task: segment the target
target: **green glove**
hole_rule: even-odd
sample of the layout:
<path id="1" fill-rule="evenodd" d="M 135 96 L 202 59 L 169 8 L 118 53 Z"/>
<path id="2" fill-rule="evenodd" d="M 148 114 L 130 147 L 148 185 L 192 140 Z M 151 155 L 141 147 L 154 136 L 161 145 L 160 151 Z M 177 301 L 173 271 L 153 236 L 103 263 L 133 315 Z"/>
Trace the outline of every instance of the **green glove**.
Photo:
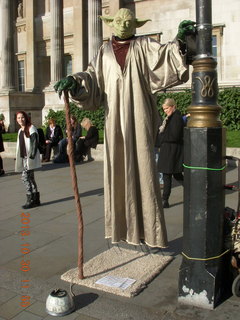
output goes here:
<path id="1" fill-rule="evenodd" d="M 179 25 L 178 30 L 177 39 L 183 42 L 186 42 L 186 40 L 185 40 L 187 35 L 195 35 L 196 33 L 196 22 L 189 20 L 183 20 Z"/>
<path id="2" fill-rule="evenodd" d="M 54 86 L 55 91 L 59 94 L 59 98 L 61 98 L 62 92 L 63 91 L 73 91 L 75 90 L 77 86 L 77 81 L 71 76 L 67 76 L 69 77 L 66 77 L 57 82 Z"/>

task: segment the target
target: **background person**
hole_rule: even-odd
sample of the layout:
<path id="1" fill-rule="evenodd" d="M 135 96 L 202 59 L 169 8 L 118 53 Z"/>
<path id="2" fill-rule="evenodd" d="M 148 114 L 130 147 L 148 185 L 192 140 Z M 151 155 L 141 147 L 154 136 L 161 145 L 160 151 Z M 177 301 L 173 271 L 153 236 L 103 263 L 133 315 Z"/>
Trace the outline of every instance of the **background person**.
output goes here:
<path id="1" fill-rule="evenodd" d="M 159 171 L 163 173 L 163 179 L 164 183 L 163 192 L 163 208 L 169 208 L 169 203 L 168 201 L 171 193 L 172 181 L 172 175 L 178 182 L 183 183 L 183 173 L 182 175 L 183 167 L 183 136 L 184 122 L 180 111 L 176 109 L 176 104 L 174 100 L 175 99 L 167 98 L 164 102 L 162 106 L 164 112 L 167 115 L 159 129 L 160 131 L 159 141 L 160 145 L 160 152 L 158 166 Z"/>
<path id="2" fill-rule="evenodd" d="M 68 141 L 68 137 L 61 139 L 58 145 L 59 149 L 59 152 L 57 156 L 53 161 L 55 163 L 63 163 L 68 161 L 67 149 Z M 77 118 L 73 115 L 70 116 L 70 120 L 72 131 L 72 135 L 73 143 L 74 147 L 76 142 L 82 134 L 82 129 L 80 125 L 77 120 Z"/>
<path id="3" fill-rule="evenodd" d="M 40 153 L 38 149 L 38 132 L 36 126 L 32 125 L 28 116 L 24 111 L 19 111 L 16 115 L 16 120 L 20 127 L 18 134 L 16 150 L 15 172 L 22 172 L 22 181 L 25 186 L 26 190 L 27 201 L 23 208 L 26 209 L 38 206 L 40 205 L 40 194 L 38 190 L 34 175 L 34 169 L 41 167 Z"/>
<path id="4" fill-rule="evenodd" d="M 75 160 L 78 161 L 83 161 L 83 156 L 86 156 L 87 153 L 90 148 L 96 148 L 99 138 L 98 129 L 94 126 L 89 118 L 84 118 L 81 123 L 81 125 L 87 132 L 86 136 L 82 136 L 77 140 L 75 148 Z"/>
<path id="5" fill-rule="evenodd" d="M 155 158 L 157 169 L 157 174 L 160 186 L 162 188 L 164 183 L 163 180 L 163 175 L 162 173 L 158 171 L 158 164 L 160 152 L 160 134 L 159 130 L 158 130 L 155 142 L 154 151 Z M 159 118 L 160 118 L 159 122 L 159 126 L 161 125 L 163 121 L 162 117 L 159 112 Z"/>
<path id="6" fill-rule="evenodd" d="M 185 127 L 187 124 L 189 116 L 190 118 L 190 113 L 186 113 L 188 114 L 183 115 L 183 119 Z"/>
<path id="7" fill-rule="evenodd" d="M 50 118 L 48 121 L 48 126 L 46 130 L 45 141 L 45 148 L 43 156 L 43 162 L 49 162 L 50 160 L 51 153 L 52 147 L 57 146 L 58 146 L 59 141 L 63 139 L 63 133 L 61 128 L 58 124 L 57 126 L 56 123 L 55 119 Z"/>
<path id="8" fill-rule="evenodd" d="M 4 122 L 4 118 L 0 119 L 0 129 L 1 133 L 6 133 L 6 130 Z"/>
<path id="9" fill-rule="evenodd" d="M 3 142 L 2 133 L 5 133 L 5 129 L 3 120 L 1 120 L 0 125 L 0 152 L 4 152 L 5 151 Z M 3 168 L 3 161 L 1 155 L 0 156 L 0 176 L 4 175 L 5 173 L 4 169 Z"/>

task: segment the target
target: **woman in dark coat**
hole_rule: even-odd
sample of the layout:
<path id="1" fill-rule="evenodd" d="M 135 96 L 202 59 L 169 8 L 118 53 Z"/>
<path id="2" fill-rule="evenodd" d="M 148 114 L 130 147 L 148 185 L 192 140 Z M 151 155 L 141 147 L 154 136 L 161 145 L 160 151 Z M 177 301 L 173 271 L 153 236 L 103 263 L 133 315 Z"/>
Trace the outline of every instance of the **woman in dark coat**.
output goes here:
<path id="1" fill-rule="evenodd" d="M 0 152 L 4 152 L 4 148 L 2 134 L 3 133 L 5 132 L 5 128 L 3 123 L 2 125 L 3 122 L 1 122 L 0 125 Z M 3 163 L 1 155 L 0 156 L 0 176 L 4 175 L 5 173 L 4 169 L 3 168 Z"/>
<path id="2" fill-rule="evenodd" d="M 83 161 L 83 156 L 85 156 L 90 148 L 96 148 L 99 138 L 98 129 L 94 126 L 89 118 L 84 118 L 81 123 L 81 125 L 87 132 L 86 136 L 81 136 L 76 143 L 75 154 L 75 160 L 78 161 Z"/>
<path id="3" fill-rule="evenodd" d="M 183 173 L 182 175 L 183 167 L 183 134 L 184 122 L 180 111 L 176 109 L 176 104 L 173 99 L 168 98 L 164 102 L 162 107 L 167 116 L 160 127 L 160 151 L 159 162 L 158 166 L 159 171 L 163 173 L 164 186 L 163 191 L 163 208 L 169 208 L 169 204 L 168 200 L 171 192 L 172 180 L 172 175 L 179 182 L 183 185 Z"/>

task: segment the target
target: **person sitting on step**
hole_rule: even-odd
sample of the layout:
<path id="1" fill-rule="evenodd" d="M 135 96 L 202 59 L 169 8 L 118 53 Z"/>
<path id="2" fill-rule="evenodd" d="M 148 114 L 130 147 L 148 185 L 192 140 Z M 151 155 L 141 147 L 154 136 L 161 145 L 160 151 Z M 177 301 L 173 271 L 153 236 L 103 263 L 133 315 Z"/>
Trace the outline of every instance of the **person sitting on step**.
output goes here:
<path id="1" fill-rule="evenodd" d="M 46 130 L 45 145 L 46 145 L 43 156 L 43 162 L 49 162 L 50 160 L 51 153 L 52 147 L 57 146 L 58 146 L 59 141 L 63 139 L 63 133 L 61 128 L 58 124 L 57 126 L 56 123 L 55 119 L 51 118 L 48 121 L 48 126 Z"/>
<path id="2" fill-rule="evenodd" d="M 63 163 L 68 161 L 67 148 L 68 142 L 68 138 L 64 138 L 59 142 L 58 147 L 59 145 L 59 152 L 57 156 L 53 161 L 55 163 Z M 80 125 L 77 120 L 77 118 L 73 115 L 71 115 L 70 119 L 72 130 L 72 136 L 74 146 L 75 144 L 78 139 L 82 134 L 82 129 Z"/>
<path id="3" fill-rule="evenodd" d="M 96 148 L 99 138 L 98 129 L 93 125 L 92 121 L 88 118 L 84 118 L 81 123 L 81 125 L 87 132 L 86 136 L 81 136 L 77 141 L 75 147 L 75 160 L 80 162 L 83 161 L 83 157 L 86 156 L 90 148 Z M 87 160 L 93 160 L 91 159 L 93 158 L 89 159 Z"/>

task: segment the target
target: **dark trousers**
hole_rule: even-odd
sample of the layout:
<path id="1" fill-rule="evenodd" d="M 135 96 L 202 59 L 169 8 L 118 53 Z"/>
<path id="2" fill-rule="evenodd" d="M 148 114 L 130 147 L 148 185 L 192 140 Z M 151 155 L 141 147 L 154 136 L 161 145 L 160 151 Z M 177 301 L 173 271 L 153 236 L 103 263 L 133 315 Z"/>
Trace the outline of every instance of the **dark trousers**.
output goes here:
<path id="1" fill-rule="evenodd" d="M 57 157 L 59 157 L 61 160 L 66 161 L 67 161 L 68 157 L 67 152 L 68 139 L 67 138 L 63 138 L 62 141 L 61 139 L 58 145 L 59 147 L 59 153 Z"/>
<path id="2" fill-rule="evenodd" d="M 182 186 L 184 178 L 182 173 L 175 173 L 173 174 L 163 173 L 164 188 L 163 189 L 163 200 L 168 200 L 171 193 L 172 181 L 172 175 L 176 181 L 177 180 Z"/>
<path id="3" fill-rule="evenodd" d="M 80 161 L 84 158 L 82 157 L 85 156 L 87 152 L 89 147 L 85 146 L 85 140 L 83 139 L 78 139 L 78 140 L 75 145 L 75 157 L 76 161 Z"/>
<path id="4" fill-rule="evenodd" d="M 3 170 L 3 163 L 1 155 L 0 158 L 0 170 Z"/>
<path id="5" fill-rule="evenodd" d="M 50 160 L 51 152 L 53 144 L 51 143 L 47 144 L 46 144 L 44 152 L 44 154 L 43 158 L 49 161 Z"/>

